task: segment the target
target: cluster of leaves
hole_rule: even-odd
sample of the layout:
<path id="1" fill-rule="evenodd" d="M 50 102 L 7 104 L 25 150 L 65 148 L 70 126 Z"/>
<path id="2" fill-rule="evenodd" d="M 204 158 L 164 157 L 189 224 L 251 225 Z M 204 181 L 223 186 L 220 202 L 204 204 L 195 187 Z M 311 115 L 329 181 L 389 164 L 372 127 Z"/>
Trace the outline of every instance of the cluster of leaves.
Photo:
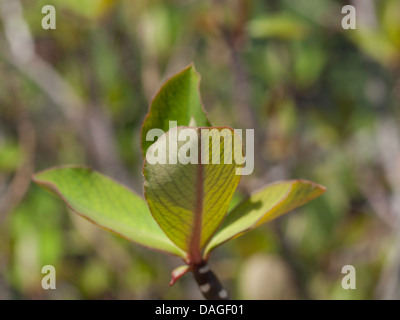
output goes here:
<path id="1" fill-rule="evenodd" d="M 55 168 L 38 173 L 33 177 L 36 183 L 60 197 L 73 211 L 97 225 L 143 246 L 182 258 L 186 265 L 173 272 L 173 282 L 196 265 L 208 260 L 211 251 L 224 243 L 241 235 L 304 204 L 325 192 L 325 188 L 317 184 L 303 180 L 280 181 L 266 186 L 251 195 L 227 213 L 233 195 L 239 183 L 240 175 L 235 174 L 239 165 L 235 163 L 229 164 L 190 164 L 148 164 L 145 156 L 149 148 L 168 148 L 168 144 L 161 145 L 161 141 L 167 138 L 171 131 L 190 126 L 199 131 L 201 127 L 210 127 L 221 132 L 228 127 L 212 127 L 205 113 L 201 100 L 199 90 L 200 78 L 193 65 L 189 65 L 166 82 L 152 101 L 149 112 L 142 125 L 142 150 L 145 162 L 143 166 L 145 199 L 105 176 L 86 167 L 68 166 Z M 146 140 L 147 132 L 155 127 L 167 132 L 154 143 Z M 178 127 L 167 131 L 171 120 L 177 121 Z M 210 149 L 220 136 L 211 136 Z M 219 156 L 225 155 L 224 146 L 221 142 Z M 242 148 L 241 143 L 232 148 Z M 233 136 L 236 132 L 228 128 Z"/>

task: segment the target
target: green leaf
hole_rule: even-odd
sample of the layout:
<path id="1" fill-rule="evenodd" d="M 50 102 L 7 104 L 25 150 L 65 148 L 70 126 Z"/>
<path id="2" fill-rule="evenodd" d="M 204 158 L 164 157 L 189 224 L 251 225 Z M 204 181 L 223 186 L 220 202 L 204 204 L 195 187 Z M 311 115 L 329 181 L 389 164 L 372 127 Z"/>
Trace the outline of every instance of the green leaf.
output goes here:
<path id="1" fill-rule="evenodd" d="M 145 182 L 144 186 L 146 199 L 152 214 L 168 237 L 180 248 L 189 254 L 189 258 L 192 263 L 199 263 L 201 259 L 201 251 L 210 239 L 226 215 L 231 198 L 240 180 L 241 166 L 234 161 L 236 152 L 242 154 L 242 143 L 238 134 L 232 129 L 227 127 L 205 128 L 197 128 L 177 127 L 164 134 L 149 148 L 144 166 L 144 172 Z M 174 159 L 179 161 L 174 161 L 168 157 L 169 150 L 179 150 L 179 154 L 184 150 L 183 154 L 187 155 L 186 150 L 190 150 L 190 155 L 194 155 L 195 162 L 183 164 L 181 159 Z M 163 154 L 167 155 L 164 164 L 151 162 L 149 157 L 156 154 L 159 156 Z M 194 135 L 187 140 L 180 139 L 184 129 L 190 129 Z M 202 135 L 202 129 L 215 129 L 210 131 L 209 146 L 200 142 L 207 142 L 206 137 Z M 230 164 L 225 162 L 229 155 L 234 155 Z M 176 137 L 179 137 L 176 147 L 172 145 L 172 141 L 177 141 Z M 214 162 L 220 157 L 220 165 Z M 207 151 L 209 164 L 204 164 L 207 157 Z M 232 141 L 231 145 L 224 145 L 228 141 Z"/>
<path id="2" fill-rule="evenodd" d="M 301 39 L 305 37 L 308 33 L 309 29 L 306 23 L 295 15 L 283 13 L 282 14 L 278 14 L 263 16 L 256 18 L 249 22 L 248 27 L 248 31 L 250 36 L 256 38 L 274 38 L 291 40 L 292 39 Z"/>
<path id="3" fill-rule="evenodd" d="M 301 180 L 293 180 L 291 181 L 283 181 L 274 183 L 266 186 L 261 190 L 255 193 L 242 202 L 228 214 L 220 229 L 215 235 L 206 248 L 204 254 L 206 256 L 216 247 L 231 239 L 235 238 L 260 225 L 276 218 L 308 202 L 324 193 L 327 188 L 309 181 Z"/>
<path id="4" fill-rule="evenodd" d="M 162 231 L 152 217 L 144 200 L 130 190 L 107 177 L 97 172 L 85 167 L 76 167 L 71 166 L 51 169 L 37 174 L 33 177 L 36 183 L 60 197 L 73 211 L 104 229 L 111 231 L 127 239 L 149 248 L 161 251 L 185 258 L 185 253 L 174 245 Z"/>
<path id="5" fill-rule="evenodd" d="M 165 132 L 169 130 L 169 121 L 176 121 L 178 126 L 209 127 L 211 125 L 207 117 L 202 104 L 199 90 L 200 76 L 196 71 L 194 65 L 190 65 L 166 81 L 152 101 L 147 115 L 143 122 L 141 135 L 143 156 L 145 156 L 148 148 L 154 141 L 147 141 L 146 138 L 148 131 L 155 128 L 163 130 Z"/>

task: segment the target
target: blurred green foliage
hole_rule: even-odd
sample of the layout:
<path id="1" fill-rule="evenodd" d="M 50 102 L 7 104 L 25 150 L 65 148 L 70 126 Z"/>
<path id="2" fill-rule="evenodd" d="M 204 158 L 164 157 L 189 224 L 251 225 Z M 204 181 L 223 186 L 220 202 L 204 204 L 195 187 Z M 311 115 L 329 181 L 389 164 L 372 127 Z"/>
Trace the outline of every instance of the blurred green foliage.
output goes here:
<path id="1" fill-rule="evenodd" d="M 36 54 L 68 83 L 83 103 L 60 107 L 29 75 L 26 68 L 18 68 L 11 55 L 3 19 L 0 26 L 0 299 L 158 299 L 201 298 L 193 280 L 188 275 L 171 288 L 167 287 L 170 271 L 179 264 L 179 260 L 148 251 L 96 228 L 80 218 L 69 214 L 62 203 L 45 195 L 38 187 L 29 184 L 31 173 L 54 165 L 70 163 L 87 164 L 139 191 L 142 184 L 140 142 L 140 127 L 151 99 L 164 79 L 193 61 L 202 77 L 201 88 L 204 105 L 213 124 L 242 128 L 255 128 L 257 137 L 256 171 L 251 177 L 243 177 L 237 199 L 271 181 L 289 178 L 309 179 L 328 187 L 327 193 L 274 224 L 262 227 L 216 250 L 211 264 L 234 298 L 279 298 L 348 299 L 399 298 L 398 224 L 400 213 L 395 201 L 400 189 L 397 181 L 400 133 L 398 128 L 400 91 L 400 2 L 396 0 L 355 1 L 358 13 L 356 30 L 342 30 L 341 25 L 341 8 L 347 1 L 315 0 L 275 0 L 195 1 L 191 0 L 147 1 L 109 0 L 61 1 L 23 0 L 23 14 L 34 41 Z M 47 264 L 55 265 L 57 272 L 57 290 L 44 291 L 41 287 L 41 267 Z M 352 264 L 357 269 L 357 290 L 345 290 L 341 288 L 342 266 Z M 44 4 L 53 4 L 57 11 L 57 30 L 43 30 L 41 9 Z M 78 114 L 84 125 L 80 127 L 65 115 L 69 112 Z"/>

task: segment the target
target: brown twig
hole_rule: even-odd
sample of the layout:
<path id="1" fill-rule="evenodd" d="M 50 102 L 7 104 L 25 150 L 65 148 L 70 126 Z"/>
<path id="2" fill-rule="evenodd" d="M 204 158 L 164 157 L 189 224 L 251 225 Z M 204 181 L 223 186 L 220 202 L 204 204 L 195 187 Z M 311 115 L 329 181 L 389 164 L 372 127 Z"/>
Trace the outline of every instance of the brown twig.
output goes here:
<path id="1" fill-rule="evenodd" d="M 34 168 L 34 159 L 36 140 L 35 130 L 26 112 L 22 109 L 18 107 L 17 114 L 18 112 L 17 119 L 18 143 L 24 155 L 23 160 L 17 169 L 5 193 L 0 199 L 0 224 L 1 226 L 7 216 L 8 211 L 9 212 L 21 202 L 29 187 L 31 178 Z"/>

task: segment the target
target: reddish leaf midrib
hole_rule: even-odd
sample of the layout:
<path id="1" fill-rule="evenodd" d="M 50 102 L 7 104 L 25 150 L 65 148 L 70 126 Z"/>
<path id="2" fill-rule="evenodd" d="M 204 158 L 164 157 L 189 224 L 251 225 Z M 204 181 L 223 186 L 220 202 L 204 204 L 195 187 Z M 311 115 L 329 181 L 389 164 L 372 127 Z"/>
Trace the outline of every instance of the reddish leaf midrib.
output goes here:
<path id="1" fill-rule="evenodd" d="M 201 238 L 202 224 L 203 204 L 203 200 L 204 196 L 203 192 L 204 187 L 203 174 L 203 166 L 201 163 L 201 135 L 199 129 L 198 134 L 198 157 L 197 172 L 196 181 L 197 179 L 196 188 L 196 199 L 195 212 L 192 233 L 190 241 L 190 245 L 189 249 L 191 264 L 198 264 L 202 261 L 202 257 L 200 248 Z"/>

